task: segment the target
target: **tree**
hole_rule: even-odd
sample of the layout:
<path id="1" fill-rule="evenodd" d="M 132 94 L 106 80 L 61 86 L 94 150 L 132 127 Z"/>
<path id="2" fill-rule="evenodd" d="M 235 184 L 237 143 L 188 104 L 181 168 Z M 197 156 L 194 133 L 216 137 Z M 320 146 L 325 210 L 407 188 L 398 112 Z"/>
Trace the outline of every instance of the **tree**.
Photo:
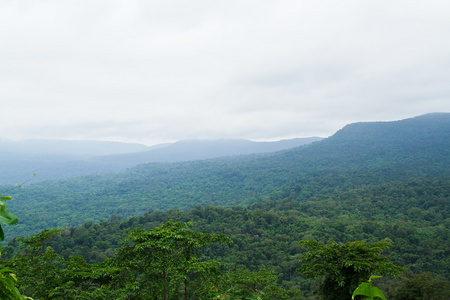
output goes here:
<path id="1" fill-rule="evenodd" d="M 121 268 L 111 267 L 108 258 L 102 262 L 90 264 L 86 262 L 82 256 L 71 256 L 69 261 L 62 262 L 65 267 L 61 273 L 61 283 L 56 287 L 48 291 L 50 296 L 45 299 L 76 299 L 80 300 L 121 299 L 127 299 L 123 290 L 115 288 L 111 283 L 115 280 L 120 280 Z"/>
<path id="2" fill-rule="evenodd" d="M 227 243 L 232 241 L 223 234 L 208 234 L 187 229 L 191 222 L 181 223 L 170 220 L 163 225 L 147 231 L 137 228 L 130 231 L 127 241 L 131 244 L 121 248 L 118 253 L 113 259 L 116 265 L 125 268 L 121 278 L 128 292 L 139 291 L 133 294 L 134 299 L 169 299 L 178 298 L 191 299 L 194 292 L 203 289 L 190 289 L 190 285 L 198 285 L 209 281 L 207 278 L 219 273 L 217 262 L 213 260 L 205 261 L 199 261 L 197 251 L 202 247 L 215 242 Z"/>
<path id="3" fill-rule="evenodd" d="M 45 230 L 34 236 L 20 238 L 18 239 L 25 247 L 9 261 L 4 263 L 13 266 L 19 278 L 18 283 L 19 289 L 24 293 L 32 296 L 38 299 L 51 299 L 47 292 L 61 284 L 60 266 L 63 260 L 61 256 L 54 252 L 51 247 L 46 247 L 46 244 L 54 235 L 59 233 L 58 229 L 51 230 Z"/>
<path id="4" fill-rule="evenodd" d="M 299 243 L 311 251 L 303 252 L 300 261 L 302 265 L 296 270 L 314 279 L 318 278 L 322 278 L 317 292 L 323 300 L 331 300 L 350 299 L 354 290 L 358 287 L 358 285 L 369 278 L 371 274 L 375 274 L 397 276 L 404 270 L 400 267 L 396 266 L 385 257 L 381 255 L 382 251 L 389 248 L 391 244 L 385 241 L 368 244 L 363 240 L 344 243 L 338 243 L 330 239 L 326 245 L 313 240 L 303 240 Z"/>
<path id="5" fill-rule="evenodd" d="M 89 264 L 84 260 L 82 256 L 71 256 L 69 261 L 64 261 L 64 258 L 53 251 L 52 247 L 45 246 L 47 242 L 60 232 L 57 228 L 52 230 L 45 230 L 37 235 L 18 239 L 27 248 L 23 248 L 9 261 L 4 261 L 7 266 L 13 266 L 19 276 L 18 284 L 17 285 L 19 290 L 31 295 L 37 299 L 62 300 L 68 299 L 89 300 L 112 299 L 125 299 L 124 293 L 109 284 L 115 280 L 120 280 L 121 268 L 111 267 L 109 258 L 100 263 Z"/>

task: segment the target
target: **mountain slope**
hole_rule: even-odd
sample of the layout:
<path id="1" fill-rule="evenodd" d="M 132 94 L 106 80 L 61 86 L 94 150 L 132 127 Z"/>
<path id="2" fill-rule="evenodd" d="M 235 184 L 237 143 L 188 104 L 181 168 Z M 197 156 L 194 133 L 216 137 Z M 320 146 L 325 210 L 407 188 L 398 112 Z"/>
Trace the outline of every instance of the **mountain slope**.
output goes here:
<path id="1" fill-rule="evenodd" d="M 367 185 L 375 185 L 417 178 L 429 178 L 450 175 L 450 114 L 434 114 L 393 122 L 359 123 L 348 125 L 328 139 L 298 148 L 273 153 L 177 163 L 154 163 L 138 166 L 121 173 L 91 176 L 36 184 L 14 192 L 14 201 L 10 204 L 11 211 L 17 212 L 22 222 L 13 229 L 16 234 L 29 234 L 29 227 L 37 231 L 44 228 L 77 225 L 88 219 L 97 220 L 113 215 L 128 216 L 141 214 L 150 209 L 163 210 L 171 208 L 187 209 L 199 204 L 225 206 L 246 205 L 271 199 L 290 198 L 300 200 L 306 200 L 312 197 L 356 188 Z"/>

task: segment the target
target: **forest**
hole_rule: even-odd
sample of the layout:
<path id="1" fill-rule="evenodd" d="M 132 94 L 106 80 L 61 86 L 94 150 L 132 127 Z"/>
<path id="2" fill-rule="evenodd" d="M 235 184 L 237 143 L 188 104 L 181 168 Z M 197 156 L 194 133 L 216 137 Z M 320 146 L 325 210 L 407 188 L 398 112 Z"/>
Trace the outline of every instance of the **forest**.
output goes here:
<path id="1" fill-rule="evenodd" d="M 390 299 L 449 299 L 450 249 L 449 235 L 450 221 L 450 114 L 433 114 L 400 121 L 350 124 L 329 138 L 304 146 L 278 152 L 177 163 L 154 163 L 136 166 L 120 173 L 102 174 L 34 184 L 11 191 L 12 200 L 1 202 L 21 220 L 12 226 L 3 226 L 6 244 L 1 248 L 1 265 L 15 274 L 17 293 L 37 299 L 339 299 L 350 299 L 356 287 L 373 275 L 384 275 L 373 282 Z"/>

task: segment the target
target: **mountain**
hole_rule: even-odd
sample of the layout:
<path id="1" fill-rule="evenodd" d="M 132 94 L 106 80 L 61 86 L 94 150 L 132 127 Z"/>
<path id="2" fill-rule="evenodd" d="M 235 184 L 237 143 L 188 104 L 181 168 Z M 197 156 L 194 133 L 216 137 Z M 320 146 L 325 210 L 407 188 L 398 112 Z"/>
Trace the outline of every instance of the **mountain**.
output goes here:
<path id="1" fill-rule="evenodd" d="M 37 174 L 33 182 L 73 177 L 91 174 L 120 171 L 138 164 L 153 162 L 169 162 L 213 158 L 227 156 L 271 152 L 300 146 L 322 139 L 317 137 L 301 138 L 271 142 L 254 142 L 246 140 L 216 140 L 210 141 L 192 140 L 156 145 L 151 147 L 140 144 L 96 141 L 62 141 L 52 140 L 8 141 L 0 141 L 0 169 L 4 172 L 0 173 L 0 184 L 13 184 L 22 182 L 30 178 L 33 172 Z"/>
<path id="2" fill-rule="evenodd" d="M 101 155 L 107 155 L 140 152 L 150 149 L 150 147 L 140 144 L 114 142 L 94 141 L 76 141 L 54 140 L 32 140 L 16 141 L 0 140 L 0 168 L 2 171 L 0 174 L 0 184 L 14 184 L 22 182 L 32 177 L 33 173 L 39 174 L 34 178 L 34 182 L 84 175 L 97 172 L 106 172 L 111 171 L 110 167 L 99 164 L 94 164 L 88 161 L 88 158 Z"/>
<path id="3" fill-rule="evenodd" d="M 78 225 L 87 220 L 107 219 L 112 215 L 127 217 L 142 214 L 150 209 L 165 210 L 173 208 L 186 209 L 201 205 L 214 205 L 228 207 L 288 198 L 293 200 L 302 201 L 359 188 L 420 178 L 437 178 L 450 175 L 450 113 L 422 115 L 415 118 L 391 122 L 373 122 L 349 124 L 329 138 L 303 146 L 277 152 L 173 163 L 155 163 L 143 164 L 115 174 L 103 174 L 35 184 L 16 190 L 12 194 L 15 200 L 10 203 L 10 210 L 18 213 L 21 223 L 14 226 L 12 235 L 24 235 L 47 228 Z"/>
<path id="4" fill-rule="evenodd" d="M 134 165 L 151 162 L 174 162 L 200 160 L 222 157 L 240 155 L 274 152 L 297 147 L 321 140 L 323 138 L 315 137 L 308 138 L 300 138 L 270 142 L 257 142 L 239 139 L 231 140 L 185 140 L 166 145 L 158 148 L 143 152 L 137 153 L 103 156 L 92 159 L 93 161 L 102 163 L 121 164 L 128 167 Z"/>
<path id="5" fill-rule="evenodd" d="M 448 165 L 450 156 L 450 113 L 433 113 L 399 121 L 385 122 L 364 122 L 350 124 L 338 131 L 334 135 L 318 144 L 311 145 L 308 149 L 298 153 L 303 157 L 296 157 L 305 162 L 313 160 L 331 167 L 359 168 L 363 166 L 367 167 L 384 165 L 388 167 L 394 164 L 403 164 L 410 165 L 415 163 L 419 164 L 426 161 L 432 163 L 434 167 L 440 169 Z M 432 162 L 435 161 L 444 162 L 441 166 Z"/>

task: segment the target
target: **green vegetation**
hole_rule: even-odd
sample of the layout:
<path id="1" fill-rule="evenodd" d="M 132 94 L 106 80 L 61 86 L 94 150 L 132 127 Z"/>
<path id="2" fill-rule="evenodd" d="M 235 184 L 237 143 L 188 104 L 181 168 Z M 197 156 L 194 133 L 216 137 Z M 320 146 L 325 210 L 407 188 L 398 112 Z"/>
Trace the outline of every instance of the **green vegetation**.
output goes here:
<path id="1" fill-rule="evenodd" d="M 31 298 L 21 295 L 21 294 L 16 286 L 16 283 L 17 279 L 15 275 L 12 270 L 4 268 L 0 268 L 0 297 L 1 299 L 10 300 L 8 299 L 14 300 L 31 299 Z"/>
<path id="2" fill-rule="evenodd" d="M 359 285 L 353 293 L 352 296 L 352 300 L 357 296 L 363 296 L 365 297 L 361 300 L 374 300 L 375 298 L 379 298 L 383 300 L 387 300 L 383 293 L 382 294 L 381 290 L 376 287 L 375 288 L 372 284 L 372 279 L 379 278 L 381 278 L 381 276 L 372 275 L 367 282 L 364 282 Z"/>
<path id="3" fill-rule="evenodd" d="M 403 269 L 394 265 L 385 257 L 381 256 L 381 252 L 391 246 L 388 242 L 384 241 L 370 244 L 366 244 L 365 240 L 337 244 L 334 240 L 329 240 L 325 245 L 313 240 L 303 240 L 299 242 L 311 251 L 303 253 L 300 261 L 303 265 L 297 270 L 314 279 L 318 278 L 322 279 L 318 288 L 318 292 L 323 300 L 344 300 L 349 299 L 353 292 L 362 282 L 366 278 L 373 273 L 388 275 L 398 276 Z M 365 288 L 365 284 L 358 289 L 361 291 Z"/>
<path id="4" fill-rule="evenodd" d="M 191 221 L 190 229 L 210 234 L 224 234 L 234 243 L 206 245 L 199 249 L 203 261 L 213 260 L 222 263 L 228 274 L 214 283 L 218 295 L 250 293 L 252 284 L 236 277 L 244 271 L 238 271 L 233 274 L 233 270 L 246 270 L 260 273 L 262 264 L 276 277 L 271 285 L 259 280 L 258 291 L 269 291 L 278 287 L 290 292 L 301 290 L 306 300 L 321 282 L 310 280 L 295 270 L 300 267 L 299 254 L 304 251 L 298 240 L 315 240 L 324 245 L 331 238 L 338 244 L 366 240 L 367 246 L 387 239 L 392 245 L 385 253 L 394 264 L 403 267 L 418 276 L 425 272 L 431 272 L 430 282 L 448 283 L 450 263 L 447 253 L 450 248 L 448 224 L 450 177 L 435 179 L 420 179 L 360 188 L 341 193 L 334 193 L 324 197 L 314 197 L 307 201 L 299 201 L 289 198 L 258 203 L 246 208 L 237 206 L 230 208 L 208 206 L 204 207 L 198 206 L 188 211 L 172 210 L 161 212 L 149 212 L 140 217 L 124 219 L 115 216 L 97 223 L 90 221 L 77 228 L 71 227 L 62 229 L 50 240 L 45 239 L 45 247 L 52 246 L 52 251 L 60 256 L 58 265 L 71 260 L 71 256 L 83 256 L 86 273 L 93 272 L 89 264 L 104 264 L 108 257 L 112 259 L 125 244 L 121 240 L 127 237 L 126 229 L 141 228 L 148 230 L 160 227 L 170 219 L 183 223 Z M 383 290 L 390 299 L 409 278 L 397 279 L 383 278 L 381 282 Z M 30 253 L 29 246 L 24 247 L 19 241 L 11 241 L 5 248 L 8 252 L 5 258 L 12 259 L 13 254 Z M 226 278 L 242 282 L 232 286 Z M 430 288 L 435 294 L 437 285 L 429 283 Z M 118 265 L 109 267 L 112 272 Z M 411 292 L 412 287 L 408 285 L 407 290 Z M 19 279 L 24 276 L 18 273 Z M 414 281 L 415 286 L 420 282 Z"/>
<path id="5" fill-rule="evenodd" d="M 7 200 L 11 200 L 11 196 L 1 196 L 1 193 L 0 195 L 0 223 L 2 223 L 6 225 L 13 225 L 17 223 L 18 221 L 18 217 L 10 212 L 6 211 L 6 202 Z M 1 224 L 0 225 L 0 241 L 3 241 L 5 237 L 4 234 Z"/>
<path id="6" fill-rule="evenodd" d="M 414 274 L 409 276 L 403 279 L 394 293 L 392 299 L 397 300 L 421 299 L 424 300 L 445 300 L 450 299 L 450 281 L 441 278 L 437 278 L 430 272 L 424 272 L 426 273 Z"/>
<path id="7" fill-rule="evenodd" d="M 301 240 L 315 240 L 324 243 L 330 239 L 344 243 L 348 241 L 365 240 L 370 243 L 390 238 L 392 245 L 389 254 L 393 262 L 416 273 L 429 272 L 446 276 L 450 273 L 450 262 L 446 253 L 450 247 L 448 215 L 450 204 L 448 200 L 450 187 L 450 177 L 437 179 L 417 180 L 361 188 L 342 193 L 334 193 L 325 197 L 314 197 L 306 202 L 288 198 L 258 203 L 247 208 L 239 207 L 225 208 L 209 206 L 202 207 L 198 206 L 189 211 L 171 210 L 162 212 L 151 211 L 140 217 L 121 220 L 118 216 L 112 216 L 110 223 L 104 220 L 98 223 L 90 221 L 78 228 L 68 227 L 61 230 L 61 234 L 47 243 L 58 253 L 68 259 L 70 255 L 82 255 L 88 262 L 99 262 L 112 255 L 121 245 L 121 240 L 126 237 L 124 229 L 137 227 L 148 229 L 158 226 L 171 219 L 180 222 L 192 221 L 192 229 L 208 233 L 218 233 L 225 234 L 234 241 L 232 246 L 220 246 L 223 263 L 234 262 L 251 269 L 263 264 L 283 274 L 282 280 L 290 280 L 301 275 L 295 273 L 296 263 L 291 256 L 300 252 L 300 246 L 296 243 Z M 14 241 L 9 244 L 16 249 L 20 249 L 19 243 Z"/>
<path id="8" fill-rule="evenodd" d="M 323 197 L 336 192 L 340 193 L 360 188 L 421 178 L 436 178 L 450 175 L 450 114 L 426 116 L 395 122 L 361 123 L 348 125 L 331 137 L 303 147 L 267 154 L 232 157 L 209 160 L 174 163 L 154 163 L 136 166 L 124 172 L 112 174 L 94 175 L 31 185 L 26 189 L 15 190 L 12 196 L 21 200 L 11 204 L 11 208 L 23 222 L 11 229 L 9 236 L 25 236 L 37 233 L 48 228 L 78 226 L 88 220 L 99 221 L 115 215 L 125 218 L 144 214 L 149 210 L 190 209 L 198 205 L 210 205 L 226 207 L 243 206 L 290 197 L 299 201 L 309 200 L 313 197 Z"/>
<path id="9" fill-rule="evenodd" d="M 35 184 L 13 193 L 20 201 L 8 202 L 8 208 L 17 214 L 21 222 L 12 227 L 6 226 L 6 240 L 16 235 L 25 237 L 11 240 L 3 248 L 2 267 L 16 271 L 20 293 L 40 299 L 259 299 L 317 299 L 316 290 L 323 299 L 336 299 L 337 292 L 349 299 L 355 289 L 372 274 L 398 275 L 400 266 L 409 272 L 401 278 L 382 277 L 377 284 L 389 299 L 447 299 L 450 268 L 450 218 L 450 129 L 449 114 L 424 116 L 397 122 L 352 124 L 329 138 L 305 147 L 276 153 L 190 162 L 140 165 L 118 174 L 99 175 Z M 358 293 L 372 290 L 371 281 L 362 285 Z"/>
<path id="10" fill-rule="evenodd" d="M 32 299 L 22 295 L 16 286 L 17 278 L 12 269 L 4 268 L 4 265 L 0 262 L 0 299 L 9 299 L 13 300 Z M 6 201 L 11 200 L 11 196 L 2 196 L 0 193 L 0 222 L 6 225 L 15 225 L 18 221 L 18 217 L 10 212 L 6 211 Z M 0 241 L 4 241 L 4 233 L 0 224 Z M 0 248 L 0 259 L 2 252 Z"/>
<path id="11" fill-rule="evenodd" d="M 218 299 L 222 298 L 237 299 L 258 299 L 262 296 L 272 299 L 293 299 L 301 293 L 297 290 L 287 290 L 277 285 L 278 276 L 273 271 L 262 267 L 257 271 L 251 271 L 243 268 L 231 269 L 226 271 L 218 261 L 203 258 L 200 249 L 211 244 L 232 242 L 223 234 L 208 234 L 188 229 L 189 224 L 169 221 L 149 231 L 137 228 L 129 231 L 129 235 L 124 244 L 111 259 L 107 258 L 102 262 L 89 264 L 80 256 L 72 256 L 66 261 L 51 248 L 45 245 L 51 236 L 56 234 L 56 230 L 48 230 L 31 237 L 20 240 L 27 247 L 22 253 L 14 255 L 11 260 L 3 262 L 15 267 L 19 276 L 18 285 L 20 290 L 36 299 L 139 299 Z"/>
<path id="12" fill-rule="evenodd" d="M 244 240 L 237 240 L 230 245 L 231 240 L 223 234 L 208 234 L 189 229 L 191 223 L 179 223 L 171 220 L 149 230 L 137 228 L 128 231 L 128 237 L 112 257 L 97 263 L 89 263 L 81 256 L 71 256 L 66 260 L 49 246 L 54 238 L 58 240 L 64 232 L 57 230 L 47 230 L 35 236 L 20 239 L 25 248 L 2 263 L 9 267 L 13 265 L 17 273 L 19 290 L 24 294 L 31 295 L 35 299 L 210 299 L 311 299 L 311 291 L 305 288 L 299 291 L 300 285 L 304 285 L 307 279 L 298 276 L 291 280 L 282 280 L 283 276 L 276 271 L 276 266 L 266 267 L 262 265 L 252 270 L 236 262 L 218 261 L 231 256 L 227 251 L 243 246 Z M 390 262 L 381 252 L 389 247 L 389 243 L 383 241 L 368 244 L 364 241 L 356 241 L 338 244 L 332 240 L 325 244 L 310 240 L 301 242 L 311 250 L 300 256 L 301 261 L 300 270 L 311 277 L 325 277 L 317 282 L 321 299 L 349 299 L 352 290 L 370 272 L 398 275 L 401 269 Z M 414 280 L 394 281 L 387 286 L 394 288 L 390 293 L 399 299 L 413 295 L 425 295 L 423 299 L 446 299 L 442 297 L 449 294 L 442 288 L 448 285 L 448 280 L 439 279 L 436 275 L 419 275 Z M 297 248 L 296 253 L 291 254 L 291 261 L 277 262 L 282 265 L 291 264 L 291 268 L 296 269 L 301 248 Z M 256 249 L 256 253 L 270 250 L 274 243 L 265 243 L 267 247 Z M 360 286 L 359 293 L 367 290 Z M 90 224 L 90 228 L 100 224 Z"/>
<path id="13" fill-rule="evenodd" d="M 177 298 L 192 299 L 194 295 L 199 293 L 199 288 L 194 288 L 202 284 L 218 272 L 218 263 L 212 260 L 204 261 L 198 261 L 196 254 L 201 247 L 217 242 L 232 242 L 223 235 L 209 234 L 187 230 L 188 223 L 176 223 L 170 221 L 162 225 L 147 231 L 137 228 L 130 231 L 127 240 L 131 245 L 120 248 L 114 260 L 113 265 L 124 268 L 126 271 L 122 278 L 129 277 L 132 284 L 124 289 L 129 293 L 135 290 L 145 299 L 150 299 L 156 292 L 164 300 L 178 296 Z"/>

